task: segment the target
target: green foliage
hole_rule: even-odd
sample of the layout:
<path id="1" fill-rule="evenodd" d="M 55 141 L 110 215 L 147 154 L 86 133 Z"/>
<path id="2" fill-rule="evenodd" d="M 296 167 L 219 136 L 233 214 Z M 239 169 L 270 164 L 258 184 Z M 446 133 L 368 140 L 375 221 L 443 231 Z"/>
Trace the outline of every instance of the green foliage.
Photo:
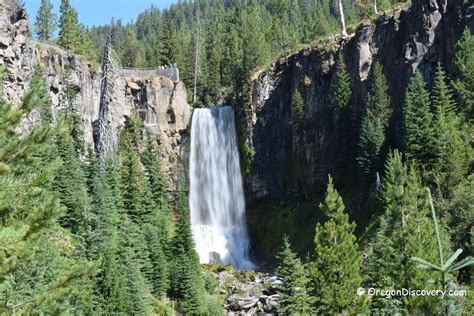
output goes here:
<path id="1" fill-rule="evenodd" d="M 175 29 L 173 18 L 170 12 L 165 12 L 163 18 L 163 27 L 161 41 L 161 47 L 162 51 L 161 56 L 161 65 L 170 65 L 176 63 L 175 48 L 176 47 L 175 40 L 174 27 Z"/>
<path id="2" fill-rule="evenodd" d="M 229 1 L 221 0 L 203 0 L 198 2 L 192 1 L 180 1 L 162 11 L 155 7 L 150 8 L 139 15 L 135 23 L 124 23 L 120 20 L 113 20 L 107 25 L 92 28 L 89 32 L 96 44 L 95 54 L 99 55 L 99 50 L 106 36 L 111 34 L 113 47 L 122 58 L 122 65 L 137 65 L 149 67 L 176 62 L 180 70 L 180 76 L 188 88 L 194 86 L 195 73 L 198 89 L 196 104 L 212 104 L 223 99 L 231 101 L 240 101 L 248 97 L 249 88 L 247 82 L 254 71 L 277 57 L 286 57 L 303 44 L 311 43 L 318 37 L 327 37 L 338 30 L 338 10 L 334 1 L 280 0 L 276 1 L 270 0 Z M 347 24 L 354 24 L 359 21 L 358 6 L 348 0 L 343 0 Z M 128 32 L 133 32 L 135 38 L 132 49 L 130 43 Z M 141 58 L 128 58 L 135 54 Z"/>
<path id="3" fill-rule="evenodd" d="M 392 113 L 391 104 L 391 100 L 389 94 L 387 81 L 380 63 L 376 62 L 373 67 L 373 75 L 371 92 L 367 102 L 367 114 L 373 118 L 379 120 L 383 125 L 386 129 L 388 127 L 390 118 Z"/>
<path id="4" fill-rule="evenodd" d="M 61 0 L 59 24 L 59 39 L 58 44 L 71 52 L 82 55 L 87 59 L 91 61 L 95 61 L 97 57 L 97 52 L 95 51 L 93 41 L 90 35 L 86 33 L 86 29 L 83 24 L 79 23 L 77 11 L 72 6 L 69 0 Z"/>
<path id="5" fill-rule="evenodd" d="M 304 124 L 305 119 L 304 106 L 304 101 L 300 93 L 296 88 L 293 93 L 292 100 L 292 111 L 291 122 L 293 127 L 297 130 L 301 128 Z"/>
<path id="6" fill-rule="evenodd" d="M 132 221 L 127 214 L 122 214 L 120 226 L 120 239 L 118 256 L 119 272 L 124 278 L 122 285 L 124 288 L 125 297 L 123 302 L 124 312 L 129 315 L 136 314 L 144 315 L 150 313 L 151 309 L 151 303 L 148 296 L 150 292 L 148 284 L 143 271 L 148 268 L 149 262 L 146 260 L 147 256 L 145 240 L 139 225 Z"/>
<path id="7" fill-rule="evenodd" d="M 474 265 L 474 257 L 468 257 L 456 262 L 456 261 L 464 250 L 459 249 L 455 252 L 446 260 L 443 254 L 443 243 L 440 234 L 441 234 L 433 203 L 431 193 L 429 189 L 427 189 L 428 195 L 434 225 L 437 247 L 438 245 L 438 261 L 435 263 L 429 261 L 418 257 L 413 257 L 410 259 L 418 264 L 418 269 L 440 272 L 440 277 L 439 282 L 442 288 L 445 290 L 451 287 L 448 281 L 448 276 L 453 273 L 465 267 Z M 444 304 L 445 308 L 445 314 L 448 315 L 454 312 L 452 309 L 454 308 L 453 303 L 448 295 Z"/>
<path id="8" fill-rule="evenodd" d="M 322 225 L 318 223 L 316 227 L 315 240 L 315 259 L 310 264 L 311 271 L 312 293 L 316 300 L 315 305 L 317 312 L 323 314 L 346 313 L 353 314 L 362 308 L 363 302 L 360 296 L 354 293 L 347 293 L 348 289 L 357 289 L 362 284 L 362 277 L 360 272 L 362 261 L 361 256 L 357 249 L 356 238 L 354 235 L 355 224 L 349 222 L 349 217 L 345 211 L 344 203 L 334 187 L 330 176 L 325 200 L 319 207 L 327 219 Z"/>
<path id="9" fill-rule="evenodd" d="M 83 277 L 89 274 L 91 268 L 87 261 L 74 256 L 79 245 L 62 229 L 57 224 L 60 214 L 64 211 L 52 189 L 52 184 L 60 166 L 60 161 L 45 153 L 50 153 L 52 144 L 50 140 L 55 137 L 57 131 L 46 125 L 40 124 L 24 135 L 18 135 L 14 130 L 20 123 L 23 114 L 28 113 L 35 102 L 29 101 L 41 99 L 28 92 L 30 96 L 26 99 L 30 103 L 19 109 L 15 109 L 4 103 L 0 103 L 0 214 L 2 219 L 0 226 L 0 313 L 5 314 L 15 313 L 24 314 L 35 312 L 59 312 L 68 308 L 73 302 L 85 311 L 89 309 L 80 298 L 85 296 L 86 289 L 81 286 Z"/>
<path id="10" fill-rule="evenodd" d="M 392 113 L 387 83 L 386 79 L 382 71 L 382 67 L 379 62 L 376 62 L 373 68 L 373 79 L 372 88 L 367 102 L 366 113 L 362 122 L 358 145 L 359 149 L 357 160 L 360 168 L 366 176 L 371 181 L 375 180 L 376 173 L 381 171 L 382 164 L 384 159 L 382 149 L 385 142 L 385 131 L 389 124 L 389 120 Z"/>
<path id="11" fill-rule="evenodd" d="M 474 255 L 469 248 L 471 244 L 470 236 L 472 236 L 470 222 L 469 224 L 469 219 L 474 217 L 474 175 L 471 174 L 465 179 L 460 182 L 453 190 L 452 196 L 450 200 L 450 205 L 446 208 L 451 211 L 444 214 L 444 215 L 452 231 L 451 235 L 454 243 L 459 247 L 466 249 L 469 254 Z"/>
<path id="12" fill-rule="evenodd" d="M 342 52 L 339 54 L 336 73 L 336 96 L 338 112 L 339 114 L 343 111 L 349 106 L 349 102 L 351 97 L 351 85 L 350 80 L 345 64 L 343 57 Z"/>
<path id="13" fill-rule="evenodd" d="M 436 135 L 433 126 L 433 115 L 430 110 L 430 100 L 428 92 L 426 89 L 424 80 L 418 71 L 411 80 L 405 95 L 405 102 L 403 112 L 404 140 L 404 148 L 407 158 L 413 159 L 425 167 L 432 167 L 435 162 L 436 156 L 435 143 Z"/>
<path id="14" fill-rule="evenodd" d="M 61 161 L 61 168 L 55 176 L 54 185 L 55 190 L 58 194 L 59 200 L 66 210 L 65 214 L 61 219 L 61 223 L 65 228 L 69 228 L 72 233 L 82 235 L 86 233 L 89 213 L 90 209 L 90 202 L 87 193 L 86 180 L 83 165 L 76 151 L 75 143 L 71 133 L 71 120 L 66 120 L 63 127 L 57 135 L 56 140 L 57 154 Z"/>
<path id="15" fill-rule="evenodd" d="M 316 35 L 323 36 L 329 34 L 333 29 L 333 28 L 327 16 L 324 11 L 323 6 L 318 6 L 316 9 L 316 14 L 315 21 L 314 32 Z"/>
<path id="16" fill-rule="evenodd" d="M 460 121 L 455 112 L 455 103 L 449 87 L 446 81 L 446 74 L 439 64 L 435 81 L 435 85 L 433 91 L 433 107 L 435 112 L 434 121 L 436 140 L 435 154 L 437 159 L 435 168 L 436 174 L 436 182 L 444 194 L 448 196 L 453 187 L 466 175 L 468 168 L 467 145 L 463 137 Z"/>
<path id="17" fill-rule="evenodd" d="M 121 59 L 123 67 L 138 67 L 143 66 L 144 62 L 144 54 L 143 47 L 140 46 L 137 40 L 132 28 L 128 28 L 126 32 L 125 43 L 122 52 Z"/>
<path id="18" fill-rule="evenodd" d="M 35 26 L 35 32 L 37 35 L 39 40 L 48 40 L 52 38 L 57 27 L 57 18 L 53 11 L 53 6 L 50 0 L 41 0 L 41 4 L 36 16 Z"/>
<path id="19" fill-rule="evenodd" d="M 436 258 L 436 246 L 434 240 L 427 237 L 433 235 L 434 231 L 428 217 L 429 213 L 427 200 L 419 177 L 414 167 L 405 165 L 402 161 L 402 155 L 395 151 L 389 155 L 386 165 L 385 177 L 382 186 L 382 199 L 384 207 L 384 213 L 380 220 L 380 226 L 372 244 L 373 253 L 370 258 L 368 265 L 369 284 L 376 288 L 421 288 L 430 289 L 435 287 L 429 282 L 430 276 L 424 271 L 416 270 L 410 262 L 411 256 L 418 256 L 423 254 L 426 258 Z M 375 297 L 372 303 L 373 308 L 381 309 L 390 313 L 403 310 L 413 313 L 419 312 L 430 306 L 436 311 L 436 298 L 424 297 L 413 297 L 408 300 L 398 297 L 387 298 Z"/>
<path id="20" fill-rule="evenodd" d="M 385 131 L 381 121 L 369 115 L 366 115 L 363 120 L 359 137 L 359 153 L 357 159 L 360 168 L 365 175 L 371 180 L 375 180 L 375 174 L 380 171 L 381 161 L 382 147 L 385 141 Z"/>
<path id="21" fill-rule="evenodd" d="M 474 39 L 470 31 L 466 29 L 457 45 L 456 59 L 455 61 L 458 72 L 458 79 L 453 83 L 459 101 L 460 109 L 466 115 L 465 120 L 473 119 L 474 115 Z"/>
<path id="22" fill-rule="evenodd" d="M 181 310 L 190 315 L 202 313 L 205 307 L 205 292 L 203 280 L 201 274 L 198 257 L 194 247 L 194 241 L 192 235 L 190 221 L 189 210 L 187 204 L 185 195 L 181 192 L 178 203 L 179 215 L 177 220 L 175 234 L 173 240 L 172 256 L 173 258 L 172 269 L 170 275 L 172 297 L 178 301 Z"/>
<path id="23" fill-rule="evenodd" d="M 59 25 L 60 29 L 59 34 L 59 45 L 65 48 L 76 52 L 80 45 L 80 30 L 77 11 L 74 9 L 70 3 L 70 0 L 61 0 Z"/>
<path id="24" fill-rule="evenodd" d="M 0 314 L 67 314 L 90 315 L 99 314 L 148 315 L 154 313 L 171 314 L 166 296 L 170 295 L 178 301 L 177 309 L 188 314 L 223 313 L 217 301 L 207 296 L 192 236 L 185 196 L 181 197 L 178 207 L 182 212 L 174 230 L 170 218 L 171 206 L 168 202 L 168 184 L 161 168 L 157 152 L 151 136 L 147 136 L 147 144 L 143 147 L 141 122 L 136 116 L 130 119 L 121 133 L 118 155 L 112 155 L 104 162 L 98 161 L 92 150 L 85 151 L 81 119 L 73 106 L 66 106 L 66 113 L 60 113 L 53 123 L 51 112 L 51 102 L 39 68 L 33 76 L 31 87 L 24 96 L 24 105 L 15 109 L 0 102 L 0 244 Z M 34 111 L 40 113 L 42 119 L 22 135 L 17 134 L 18 126 Z"/>
<path id="25" fill-rule="evenodd" d="M 351 100 L 352 96 L 352 90 L 350 78 L 345 65 L 342 52 L 339 53 L 335 77 L 336 82 L 336 86 L 334 91 L 336 103 L 334 111 L 336 138 L 334 145 L 334 164 L 336 179 L 347 179 L 356 177 L 357 172 L 351 172 L 357 168 L 356 160 L 357 144 L 355 136 L 356 135 L 354 106 Z"/>
<path id="26" fill-rule="evenodd" d="M 279 291 L 281 295 L 281 303 L 287 313 L 293 315 L 305 315 L 313 313 L 314 298 L 309 295 L 309 279 L 305 270 L 304 266 L 300 260 L 292 250 L 287 236 L 285 236 L 283 240 L 283 244 L 281 249 L 277 256 L 279 264 L 275 272 L 278 277 L 282 279 L 282 283 L 279 287 Z"/>
<path id="27" fill-rule="evenodd" d="M 157 150 L 152 138 L 153 137 L 150 133 L 147 137 L 147 141 L 145 150 L 141 156 L 141 160 L 146 170 L 146 174 L 156 207 L 161 209 L 167 216 L 170 206 L 168 200 L 168 189 L 169 185 L 167 180 L 164 174 L 163 175 L 161 164 Z"/>
<path id="28" fill-rule="evenodd" d="M 31 109 L 34 107 L 39 110 L 43 123 L 48 124 L 52 123 L 53 118 L 52 113 L 52 102 L 47 88 L 45 82 L 43 78 L 43 74 L 40 66 L 36 66 L 31 83 L 30 89 L 26 92 L 23 98 L 23 104 L 26 109 Z"/>

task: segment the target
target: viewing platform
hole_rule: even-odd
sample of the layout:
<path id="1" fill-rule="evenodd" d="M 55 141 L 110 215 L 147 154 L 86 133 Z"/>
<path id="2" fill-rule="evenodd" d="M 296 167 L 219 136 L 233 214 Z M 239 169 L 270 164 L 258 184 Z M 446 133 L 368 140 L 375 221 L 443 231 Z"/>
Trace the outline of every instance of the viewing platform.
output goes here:
<path id="1" fill-rule="evenodd" d="M 169 79 L 175 82 L 179 81 L 179 70 L 174 64 L 169 66 L 160 66 L 157 68 L 121 68 L 119 71 L 121 76 L 126 77 L 130 77 L 147 78 L 156 76 L 159 77 L 164 77 Z"/>

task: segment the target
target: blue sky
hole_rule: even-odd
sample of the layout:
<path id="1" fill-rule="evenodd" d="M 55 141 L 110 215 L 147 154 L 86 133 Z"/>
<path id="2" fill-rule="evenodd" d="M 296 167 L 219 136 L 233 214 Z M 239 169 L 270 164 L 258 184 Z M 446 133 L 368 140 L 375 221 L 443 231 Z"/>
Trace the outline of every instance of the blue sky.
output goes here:
<path id="1" fill-rule="evenodd" d="M 125 22 L 135 20 L 139 13 L 152 6 L 153 5 L 160 8 L 165 8 L 175 1 L 173 0 L 71 0 L 71 5 L 79 12 L 79 20 L 87 26 L 98 25 L 109 23 L 112 17 L 117 19 L 121 18 Z M 34 23 L 35 17 L 41 1 L 39 0 L 25 0 L 26 6 L 31 22 Z M 58 14 L 60 4 L 60 0 L 51 0 L 55 8 L 56 13 Z"/>

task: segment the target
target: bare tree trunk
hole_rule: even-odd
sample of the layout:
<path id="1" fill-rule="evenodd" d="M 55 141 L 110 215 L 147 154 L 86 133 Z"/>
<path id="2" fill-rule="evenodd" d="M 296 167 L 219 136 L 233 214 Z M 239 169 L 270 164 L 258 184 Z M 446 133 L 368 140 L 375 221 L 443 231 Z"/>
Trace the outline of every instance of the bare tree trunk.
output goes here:
<path id="1" fill-rule="evenodd" d="M 374 11 L 376 15 L 378 15 L 377 2 L 377 0 L 374 0 Z"/>
<path id="2" fill-rule="evenodd" d="M 199 56 L 200 34 L 200 27 L 199 12 L 198 15 L 198 27 L 196 43 L 195 59 L 194 80 L 194 84 L 193 99 L 193 103 L 197 102 L 196 101 L 197 93 L 197 84 L 198 70 L 199 62 L 198 64 Z"/>
<path id="3" fill-rule="evenodd" d="M 338 0 L 339 14 L 340 14 L 341 32 L 343 37 L 347 37 L 346 27 L 345 22 L 344 12 L 343 9 L 342 0 Z"/>

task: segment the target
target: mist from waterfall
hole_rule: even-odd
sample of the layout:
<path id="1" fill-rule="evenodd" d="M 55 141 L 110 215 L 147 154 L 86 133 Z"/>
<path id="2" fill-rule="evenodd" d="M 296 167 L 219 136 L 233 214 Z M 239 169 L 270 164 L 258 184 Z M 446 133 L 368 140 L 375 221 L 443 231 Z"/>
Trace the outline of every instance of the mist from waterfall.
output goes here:
<path id="1" fill-rule="evenodd" d="M 234 113 L 232 108 L 228 106 L 205 109 L 195 109 L 192 117 L 190 168 L 190 194 L 189 199 L 193 234 L 201 263 L 206 263 L 218 261 L 231 264 L 237 268 L 243 270 L 252 269 L 254 265 L 249 258 L 249 240 L 245 216 L 245 203 L 236 134 Z"/>

